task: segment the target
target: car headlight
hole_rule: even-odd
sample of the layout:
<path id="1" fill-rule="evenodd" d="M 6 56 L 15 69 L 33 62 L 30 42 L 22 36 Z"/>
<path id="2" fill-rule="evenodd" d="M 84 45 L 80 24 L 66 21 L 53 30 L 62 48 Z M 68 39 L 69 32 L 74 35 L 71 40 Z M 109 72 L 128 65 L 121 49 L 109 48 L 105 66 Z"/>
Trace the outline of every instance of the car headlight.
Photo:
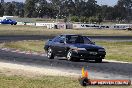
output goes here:
<path id="1" fill-rule="evenodd" d="M 76 48 L 79 50 L 87 50 L 84 48 Z"/>
<path id="2" fill-rule="evenodd" d="M 73 50 L 77 52 L 82 50 L 83 51 L 87 50 L 84 48 L 74 48 Z"/>
<path id="3" fill-rule="evenodd" d="M 106 49 L 100 49 L 97 51 L 102 52 L 106 51 L 104 50 Z"/>
<path id="4" fill-rule="evenodd" d="M 83 48 L 79 48 L 75 47 L 77 48 L 74 47 L 73 49 L 75 52 L 82 51 L 80 50 L 84 51 L 87 49 Z"/>

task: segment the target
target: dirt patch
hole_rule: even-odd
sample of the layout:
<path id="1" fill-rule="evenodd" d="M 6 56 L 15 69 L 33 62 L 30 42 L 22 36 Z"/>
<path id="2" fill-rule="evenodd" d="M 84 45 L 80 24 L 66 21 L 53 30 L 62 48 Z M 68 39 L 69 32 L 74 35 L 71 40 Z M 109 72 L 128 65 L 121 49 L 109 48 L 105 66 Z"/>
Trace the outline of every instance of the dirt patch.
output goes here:
<path id="1" fill-rule="evenodd" d="M 42 67 L 27 65 L 16 64 L 4 62 L 0 62 L 0 74 L 9 75 L 9 76 L 11 75 L 15 76 L 13 75 L 22 76 L 33 77 L 48 76 L 59 76 L 74 77 L 79 77 L 79 74 L 77 74 L 73 72 L 70 71 L 69 73 L 67 70 L 61 69 L 57 68 L 59 69 L 52 67 L 54 68 L 50 67 Z"/>

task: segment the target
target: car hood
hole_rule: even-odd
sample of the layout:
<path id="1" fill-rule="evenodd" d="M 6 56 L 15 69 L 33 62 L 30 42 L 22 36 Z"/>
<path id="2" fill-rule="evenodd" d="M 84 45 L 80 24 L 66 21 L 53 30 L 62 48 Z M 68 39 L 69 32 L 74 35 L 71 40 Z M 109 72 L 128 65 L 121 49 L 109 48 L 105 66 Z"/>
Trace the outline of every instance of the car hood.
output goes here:
<path id="1" fill-rule="evenodd" d="M 72 44 L 71 47 L 83 48 L 90 49 L 105 49 L 103 47 L 91 44 Z"/>

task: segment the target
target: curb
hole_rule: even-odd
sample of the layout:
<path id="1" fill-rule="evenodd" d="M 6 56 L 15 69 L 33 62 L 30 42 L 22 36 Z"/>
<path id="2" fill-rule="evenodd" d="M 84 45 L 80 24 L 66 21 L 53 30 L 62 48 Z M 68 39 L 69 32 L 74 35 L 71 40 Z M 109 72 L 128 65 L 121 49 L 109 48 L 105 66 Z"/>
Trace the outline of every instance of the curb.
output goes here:
<path id="1" fill-rule="evenodd" d="M 132 62 L 126 62 L 113 60 L 104 60 L 102 61 L 109 62 L 120 63 L 132 64 Z"/>
<path id="2" fill-rule="evenodd" d="M 41 56 L 45 56 L 47 55 L 43 52 L 37 53 L 39 52 L 27 51 L 23 51 L 16 49 L 4 48 L 0 48 L 0 50 L 9 52 L 22 54 L 29 55 Z"/>

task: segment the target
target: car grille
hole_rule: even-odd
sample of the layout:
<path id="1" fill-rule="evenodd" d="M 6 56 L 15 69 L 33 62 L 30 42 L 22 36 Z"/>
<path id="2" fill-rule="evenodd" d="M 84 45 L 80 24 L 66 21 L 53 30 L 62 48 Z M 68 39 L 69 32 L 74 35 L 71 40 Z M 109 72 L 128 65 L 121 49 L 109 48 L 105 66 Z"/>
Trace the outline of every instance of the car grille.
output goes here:
<path id="1" fill-rule="evenodd" d="M 98 52 L 98 49 L 86 49 L 87 51 L 92 52 Z"/>

